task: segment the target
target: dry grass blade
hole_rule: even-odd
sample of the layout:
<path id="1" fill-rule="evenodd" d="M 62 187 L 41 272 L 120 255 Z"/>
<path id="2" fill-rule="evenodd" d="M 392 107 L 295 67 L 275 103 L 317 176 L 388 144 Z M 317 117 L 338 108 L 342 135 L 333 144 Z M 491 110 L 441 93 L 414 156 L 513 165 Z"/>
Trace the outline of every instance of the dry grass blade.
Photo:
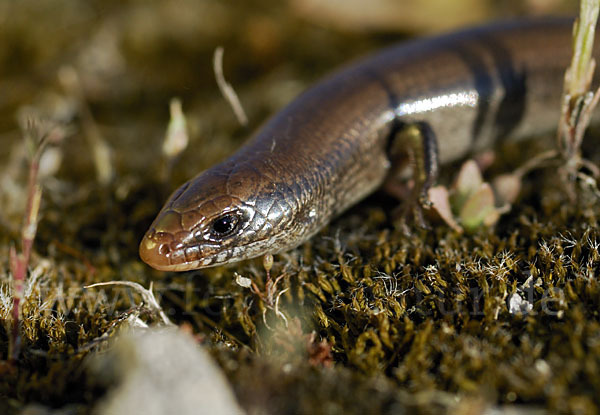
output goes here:
<path id="1" fill-rule="evenodd" d="M 232 108 L 236 117 L 241 125 L 246 126 L 248 123 L 248 119 L 238 97 L 233 88 L 225 79 L 223 73 L 223 56 L 224 50 L 222 47 L 218 47 L 215 51 L 213 61 L 214 72 L 219 89 Z"/>
<path id="2" fill-rule="evenodd" d="M 100 184 L 104 186 L 108 185 L 112 180 L 115 174 L 112 158 L 112 150 L 102 134 L 100 128 L 96 122 L 86 98 L 84 89 L 77 71 L 72 66 L 64 66 L 59 72 L 59 79 L 67 91 L 77 99 L 85 133 L 92 152 L 97 179 Z"/>
<path id="3" fill-rule="evenodd" d="M 144 288 L 143 286 L 137 283 L 129 281 L 110 281 L 108 282 L 97 283 L 85 286 L 85 288 L 93 288 L 101 286 L 118 285 L 126 286 L 132 288 L 141 295 L 142 299 L 151 311 L 159 315 L 164 325 L 174 325 L 167 316 L 159 304 L 154 295 L 152 291 L 152 283 L 149 289 Z"/>
<path id="4" fill-rule="evenodd" d="M 27 189 L 27 199 L 21 232 L 21 249 L 19 253 L 13 245 L 10 250 L 10 264 L 13 280 L 13 309 L 12 314 L 13 322 L 9 352 L 10 361 L 16 361 L 19 355 L 21 339 L 19 329 L 20 323 L 21 305 L 23 298 L 24 285 L 32 247 L 37 232 L 38 218 L 42 195 L 42 189 L 38 181 L 38 176 L 40 165 L 40 160 L 49 141 L 61 141 L 64 136 L 62 129 L 46 126 L 48 130 L 43 130 L 38 121 L 28 120 L 23 134 L 30 151 L 30 160 Z"/>

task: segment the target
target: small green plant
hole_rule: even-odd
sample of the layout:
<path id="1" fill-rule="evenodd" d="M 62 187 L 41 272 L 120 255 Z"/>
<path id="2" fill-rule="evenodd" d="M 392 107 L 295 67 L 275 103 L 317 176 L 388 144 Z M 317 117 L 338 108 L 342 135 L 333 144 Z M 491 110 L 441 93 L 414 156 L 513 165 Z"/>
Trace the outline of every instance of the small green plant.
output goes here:
<path id="1" fill-rule="evenodd" d="M 592 55 L 596 23 L 598 19 L 600 0 L 580 0 L 580 14 L 574 25 L 573 38 L 573 55 L 571 63 L 565 74 L 565 80 L 562 98 L 561 117 L 558 132 L 558 142 L 561 153 L 568 165 L 572 164 L 579 165 L 579 151 L 584 133 L 591 119 L 592 113 L 600 98 L 600 89 L 594 93 L 590 90 L 596 63 Z"/>

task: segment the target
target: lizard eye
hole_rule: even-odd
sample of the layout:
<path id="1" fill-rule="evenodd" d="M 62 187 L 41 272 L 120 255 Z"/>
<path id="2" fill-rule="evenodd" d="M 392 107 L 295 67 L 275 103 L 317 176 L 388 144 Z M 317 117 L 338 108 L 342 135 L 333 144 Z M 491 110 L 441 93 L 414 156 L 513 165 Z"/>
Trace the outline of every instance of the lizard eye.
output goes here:
<path id="1" fill-rule="evenodd" d="M 234 213 L 229 213 L 221 216 L 216 219 L 212 222 L 211 228 L 211 235 L 216 238 L 222 238 L 231 235 L 238 227 L 240 223 L 240 216 Z"/>

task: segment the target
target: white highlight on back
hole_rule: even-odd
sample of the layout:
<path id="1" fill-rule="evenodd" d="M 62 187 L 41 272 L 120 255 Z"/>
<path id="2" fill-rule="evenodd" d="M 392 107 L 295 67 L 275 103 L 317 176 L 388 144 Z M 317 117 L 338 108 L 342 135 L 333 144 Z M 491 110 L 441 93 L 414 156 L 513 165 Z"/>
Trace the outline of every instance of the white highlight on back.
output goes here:
<path id="1" fill-rule="evenodd" d="M 404 102 L 398 105 L 395 111 L 395 115 L 398 117 L 431 111 L 444 107 L 464 106 L 475 107 L 478 101 L 478 93 L 475 91 L 464 91 L 462 92 L 458 92 L 426 98 L 422 98 L 409 102 Z"/>

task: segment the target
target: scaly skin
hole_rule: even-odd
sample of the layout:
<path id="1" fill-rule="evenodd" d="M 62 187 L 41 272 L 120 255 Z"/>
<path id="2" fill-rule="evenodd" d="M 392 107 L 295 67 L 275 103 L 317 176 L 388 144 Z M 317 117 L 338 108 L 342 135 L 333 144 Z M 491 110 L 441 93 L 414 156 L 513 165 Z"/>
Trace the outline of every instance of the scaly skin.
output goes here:
<path id="1" fill-rule="evenodd" d="M 140 257 L 155 269 L 181 271 L 224 264 L 290 249 L 304 242 L 337 215 L 382 185 L 393 166 L 387 150 L 400 125 L 417 121 L 427 124 L 436 135 L 439 162 L 444 163 L 491 146 L 501 139 L 516 139 L 555 128 L 558 120 L 563 76 L 570 59 L 572 19 L 546 19 L 509 22 L 411 42 L 387 49 L 340 71 L 305 92 L 272 118 L 249 142 L 227 160 L 200 174 L 175 191 L 156 218 L 140 245 Z"/>

